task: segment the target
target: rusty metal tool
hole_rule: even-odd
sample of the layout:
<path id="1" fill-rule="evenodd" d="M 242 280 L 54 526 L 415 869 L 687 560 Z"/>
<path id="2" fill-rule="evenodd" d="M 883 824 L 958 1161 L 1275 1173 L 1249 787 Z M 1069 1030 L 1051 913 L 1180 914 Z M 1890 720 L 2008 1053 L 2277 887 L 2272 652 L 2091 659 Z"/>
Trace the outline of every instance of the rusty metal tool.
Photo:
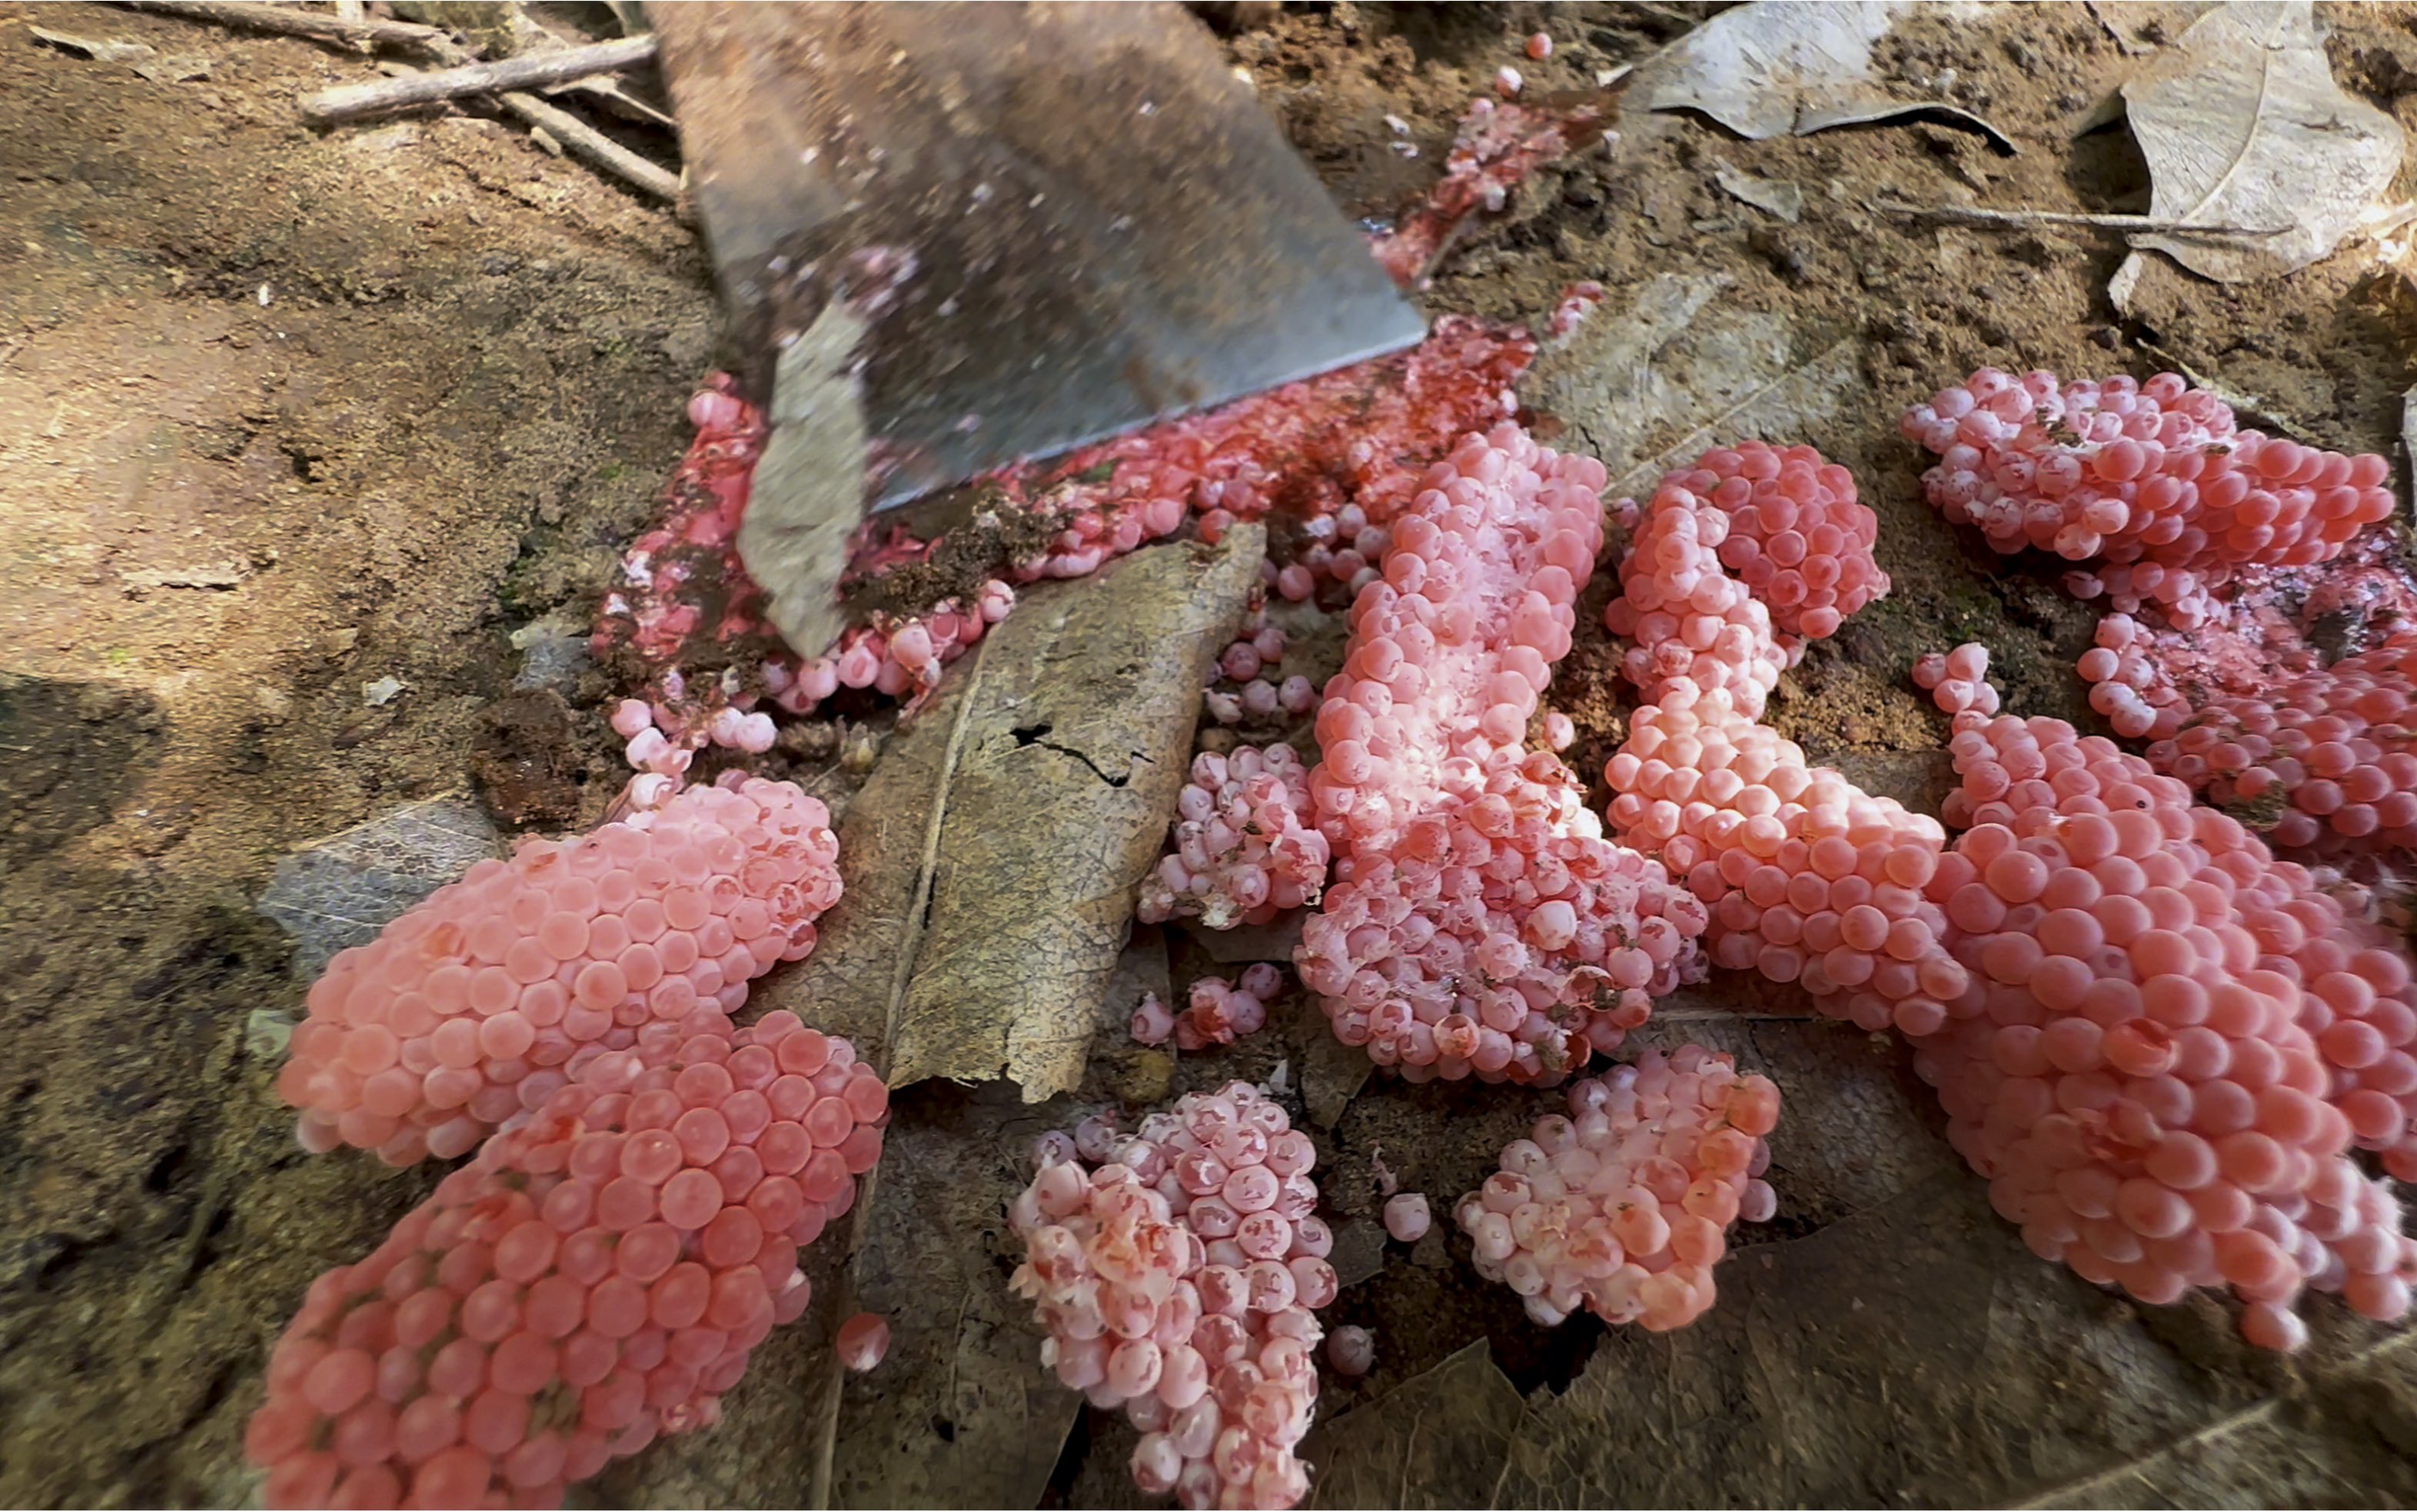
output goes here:
<path id="1" fill-rule="evenodd" d="M 1065 449 L 1416 342 L 1424 327 L 1198 22 L 1174 4 L 716 4 L 649 5 L 680 128 L 692 194 L 730 318 L 744 383 L 775 422 L 738 541 L 743 560 L 770 594 L 772 620 L 800 653 L 818 654 L 841 627 L 835 594 L 848 538 L 867 516 L 1004 464 Z"/>

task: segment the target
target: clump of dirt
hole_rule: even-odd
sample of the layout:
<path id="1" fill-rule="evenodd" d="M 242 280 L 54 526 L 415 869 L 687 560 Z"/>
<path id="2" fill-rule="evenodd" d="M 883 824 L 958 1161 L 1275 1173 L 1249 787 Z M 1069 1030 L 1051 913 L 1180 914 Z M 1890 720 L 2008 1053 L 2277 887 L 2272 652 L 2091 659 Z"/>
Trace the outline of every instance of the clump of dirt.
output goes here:
<path id="1" fill-rule="evenodd" d="M 573 712 L 558 692 L 543 688 L 516 690 L 490 704 L 479 716 L 479 731 L 470 754 L 470 772 L 489 810 L 502 823 L 515 828 L 572 825 L 582 815 L 585 786 L 591 775 L 590 764 L 582 755 Z"/>

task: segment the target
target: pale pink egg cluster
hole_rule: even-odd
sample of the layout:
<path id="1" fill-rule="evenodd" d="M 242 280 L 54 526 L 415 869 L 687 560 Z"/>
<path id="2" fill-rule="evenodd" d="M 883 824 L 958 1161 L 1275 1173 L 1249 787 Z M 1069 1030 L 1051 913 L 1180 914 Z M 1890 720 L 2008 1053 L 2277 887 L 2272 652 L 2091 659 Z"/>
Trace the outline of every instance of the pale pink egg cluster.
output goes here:
<path id="1" fill-rule="evenodd" d="M 1889 592 L 1890 581 L 1873 558 L 1878 522 L 1872 509 L 1859 503 L 1852 475 L 1805 445 L 1777 449 L 1756 440 L 1708 451 L 1697 462 L 1685 486 L 1728 514 L 1730 528 L 1717 550 L 1721 561 L 1768 610 L 1778 631 L 1807 640 L 1826 639 L 1845 618 Z"/>
<path id="2" fill-rule="evenodd" d="M 2276 846 L 2379 852 L 2417 850 L 2417 638 L 2404 636 L 2312 673 L 2278 680 L 2258 692 L 2211 696 L 2147 750 L 2148 761 L 2225 807 L 2273 810 L 2267 837 Z M 2101 648 L 2084 657 L 2079 670 L 2100 687 L 2126 687 L 2123 653 Z"/>
<path id="3" fill-rule="evenodd" d="M 1575 601 L 1602 540 L 1601 463 L 1539 447 L 1521 428 L 1508 424 L 1467 438 L 1424 476 L 1410 506 L 1391 520 L 1382 575 L 1355 600 L 1345 670 L 1328 684 L 1316 724 L 1324 759 L 1310 776 L 1311 797 L 1336 860 L 1320 912 L 1307 919 L 1295 962 L 1344 1041 L 1413 1078 L 1554 1081 L 1613 1047 L 1649 1012 L 1651 998 L 1699 969 L 1704 909 L 1655 864 L 1605 839 L 1573 774 L 1550 752 L 1527 750 L 1524 737 L 1553 667 L 1571 648 Z"/>
<path id="4" fill-rule="evenodd" d="M 1775 1212 L 1775 1195 L 1760 1176 L 1770 1158 L 1765 1138 L 1777 1124 L 1781 1098 L 1774 1083 L 1760 1075 L 1738 1076 L 1732 1057 L 1689 1044 L 1667 1057 L 1658 1051 L 1569 1088 L 1570 1116 L 1548 1115 L 1501 1153 L 1498 1171 L 1455 1206 L 1455 1222 L 1473 1243 L 1475 1266 L 1482 1277 L 1510 1284 L 1536 1322 L 1554 1326 L 1583 1307 L 1613 1324 L 1634 1323 L 1657 1333 L 1685 1325 L 1710 1308 L 1716 1293 L 1711 1270 L 1726 1251 L 1725 1230 L 1740 1217 L 1762 1222 Z"/>
<path id="5" fill-rule="evenodd" d="M 1917 659 L 1911 674 L 1916 686 L 1931 693 L 1936 707 L 1953 718 L 1953 729 L 1958 733 L 1999 712 L 1999 690 L 1985 679 L 1990 657 L 1985 646 L 1969 642 L 1945 654 L 1930 653 Z"/>
<path id="6" fill-rule="evenodd" d="M 1266 1026 L 1268 1004 L 1283 990 L 1283 971 L 1273 963 L 1260 962 L 1248 967 L 1238 984 L 1219 976 L 1204 976 L 1189 989 L 1187 1008 L 1173 1015 L 1148 996 L 1132 1024 L 1134 1039 L 1145 1044 L 1160 1044 L 1171 1036 L 1185 1052 L 1194 1052 L 1254 1034 Z"/>
<path id="7" fill-rule="evenodd" d="M 2076 662 L 2076 671 L 2090 687 L 2089 703 L 2121 736 L 2169 740 L 2192 712 L 2189 702 L 2150 654 L 2152 640 L 2143 625 L 2127 613 L 2116 612 L 2103 616 L 2093 633 L 2094 645 Z"/>
<path id="8" fill-rule="evenodd" d="M 2417 1258 L 2387 1184 L 2367 1181 L 2344 1155 L 2355 1133 L 2307 1021 L 2305 967 L 2285 959 L 2303 925 L 2280 900 L 2296 889 L 2257 839 L 2222 812 L 2190 805 L 2188 788 L 2099 737 L 2081 738 L 2060 720 L 2000 717 L 1950 742 L 1973 825 L 1940 862 L 1927 888 L 1952 919 L 1955 958 L 1971 973 L 1966 991 L 1945 1000 L 1949 1021 L 1918 1041 L 1917 1070 L 1940 1092 L 1953 1144 L 1990 1183 L 1991 1200 L 2038 1253 L 2150 1303 L 2170 1303 L 2192 1288 L 2228 1286 L 2248 1304 L 2242 1329 L 2255 1344 L 2288 1350 L 2305 1336 L 2290 1306 L 2303 1289 L 2339 1292 L 2356 1311 L 2383 1320 L 2403 1315 Z M 2367 1005 L 2375 983 L 2347 969 L 2313 990 L 2326 1004 Z"/>
<path id="9" fill-rule="evenodd" d="M 2379 455 L 2349 457 L 2238 429 L 2228 406 L 2171 372 L 2140 383 L 2127 377 L 2060 384 L 2052 372 L 2010 373 L 1984 369 L 1905 415 L 1903 432 L 1941 458 L 1923 476 L 1929 500 L 1953 521 L 1978 525 L 1997 551 L 2046 550 L 2075 563 L 2103 559 L 2104 569 L 2075 583 L 2084 597 L 2105 592 L 2124 613 L 2155 602 L 2184 628 L 2209 612 L 2206 590 L 2243 565 L 2305 566 L 2331 560 L 2361 528 L 2390 515 L 2389 463 Z"/>
<path id="10" fill-rule="evenodd" d="M 844 1040 L 825 1037 L 781 1011 L 742 1031 L 709 1005 L 644 1025 L 629 1049 L 583 1048 L 569 1063 L 569 1079 L 445 1180 L 367 1260 L 322 1275 L 268 1359 L 267 1399 L 248 1423 L 246 1455 L 267 1469 L 267 1506 L 556 1506 L 565 1489 L 662 1435 L 711 1425 L 758 1342 L 804 1310 L 811 1292 L 797 1254 L 854 1203 L 857 1180 L 879 1159 L 888 1091 Z"/>
<path id="11" fill-rule="evenodd" d="M 1194 916 L 1213 930 L 1269 921 L 1280 912 L 1316 901 L 1326 878 L 1330 853 L 1328 839 L 1311 823 L 1308 770 L 1288 745 L 1275 744 L 1261 749 L 1242 746 L 1228 755 L 1202 752 L 1193 759 L 1191 780 L 1178 795 L 1173 849 L 1145 881 L 1139 893 L 1138 916 L 1147 923 Z"/>
<path id="12" fill-rule="evenodd" d="M 1315 687 L 1305 675 L 1276 676 L 1288 640 L 1282 627 L 1268 622 L 1263 602 L 1254 606 L 1243 627 L 1243 633 L 1222 653 L 1204 699 L 1207 715 L 1220 725 L 1275 723 L 1279 715 L 1299 716 L 1310 712 L 1317 703 Z M 1271 561 L 1262 563 L 1266 585 L 1282 591 L 1285 571 L 1309 572 L 1298 561 L 1280 572 Z M 1308 597 L 1311 590 L 1305 584 L 1297 597 Z M 1221 688 L 1215 685 L 1222 680 L 1236 686 Z"/>
<path id="13" fill-rule="evenodd" d="M 1622 577 L 1641 650 L 1626 665 L 1649 700 L 1634 712 L 1629 739 L 1605 766 L 1614 831 L 1665 864 L 1711 912 L 1712 959 L 1719 964 L 1801 984 L 1822 1011 L 1876 1031 L 1893 1025 L 1916 1034 L 1937 1026 L 1944 1000 L 1963 991 L 1967 974 L 1940 943 L 1946 918 L 1922 893 L 1946 839 L 1938 822 L 1862 791 L 1832 769 L 1812 767 L 1801 749 L 1757 721 L 1785 660 L 1764 606 L 1726 571 L 1717 553 L 1729 530 L 1729 516 L 1696 486 L 1720 476 L 1719 469 L 1700 466 L 1666 474 L 1645 511 Z"/>
<path id="14" fill-rule="evenodd" d="M 340 952 L 313 986 L 278 1084 L 281 1096 L 300 1109 L 299 1138 L 314 1153 L 343 1144 L 373 1150 L 393 1165 L 464 1155 L 510 1116 L 540 1107 L 568 1081 L 567 1065 L 584 1046 L 626 1050 L 649 1022 L 678 1022 L 700 1005 L 736 1011 L 754 976 L 813 949 L 815 919 L 840 897 L 836 842 L 825 806 L 792 784 L 729 775 L 717 785 L 681 791 L 660 807 L 566 841 L 524 839 L 510 861 L 484 860 L 391 923 L 373 943 Z"/>
<path id="15" fill-rule="evenodd" d="M 1727 571 L 1719 555 L 1733 528 L 1729 513 L 1707 496 L 1723 479 L 1714 469 L 1701 467 L 1667 473 L 1642 511 L 1623 499 L 1614 510 L 1634 522 L 1632 544 L 1620 566 L 1622 593 L 1605 607 L 1604 626 L 1630 642 L 1621 671 L 1648 703 L 1656 703 L 1683 680 L 1699 693 L 1724 694 L 1747 719 L 1758 718 L 1784 670 L 1796 659 L 1782 644 L 1771 609 Z"/>
<path id="16" fill-rule="evenodd" d="M 1103 1121 L 1090 1121 L 1076 1138 L 1044 1137 L 1039 1172 L 1009 1212 L 1026 1256 L 1011 1281 L 1047 1332 L 1042 1362 L 1098 1408 L 1121 1409 L 1143 1435 L 1131 1462 L 1135 1484 L 1152 1495 L 1172 1491 L 1183 1507 L 1293 1507 L 1307 1491 L 1307 1468 L 1293 1454 L 1315 1412 L 1318 1385 L 1314 1353 L 1323 1334 L 1315 1312 L 1333 1301 L 1340 1283 L 1328 1259 L 1333 1237 L 1316 1215 L 1314 1145 L 1261 1091 L 1239 1081 L 1213 1094 L 1193 1094 L 1144 1121 L 1132 1138 L 1113 1140 Z"/>

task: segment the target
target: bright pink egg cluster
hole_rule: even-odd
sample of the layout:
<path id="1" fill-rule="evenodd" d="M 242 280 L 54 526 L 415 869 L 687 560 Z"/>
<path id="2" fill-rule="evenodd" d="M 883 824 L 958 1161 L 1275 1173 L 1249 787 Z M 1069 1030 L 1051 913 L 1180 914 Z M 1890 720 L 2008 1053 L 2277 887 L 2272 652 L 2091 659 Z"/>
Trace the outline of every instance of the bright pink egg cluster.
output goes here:
<path id="1" fill-rule="evenodd" d="M 2406 943 L 2345 903 L 2356 891 L 2334 885 L 2341 897 L 2320 885 L 2318 876 L 2296 863 L 2279 862 L 2240 890 L 2243 919 L 2259 947 L 2258 966 L 2297 983 L 2301 989 L 2298 1022 L 2313 1040 L 2330 1076 L 2327 1098 L 2348 1118 L 2355 1146 L 2379 1153 L 2385 1171 L 2401 1181 L 2417 1180 L 2417 989 Z"/>
<path id="2" fill-rule="evenodd" d="M 732 775 L 725 783 L 680 792 L 661 806 L 567 841 L 524 840 L 510 861 L 484 860 L 397 919 L 372 944 L 342 951 L 309 991 L 307 1021 L 296 1028 L 278 1091 L 302 1111 L 298 1135 L 313 1152 L 343 1144 L 375 1150 L 391 1164 L 464 1155 L 510 1116 L 542 1106 L 568 1080 L 567 1065 L 584 1045 L 625 1050 L 649 1022 L 677 1022 L 702 1005 L 735 1012 L 753 977 L 814 947 L 813 921 L 840 897 L 836 842 L 824 804 L 791 784 Z"/>
<path id="3" fill-rule="evenodd" d="M 1612 1323 L 1635 1323 L 1655 1333 L 1685 1325 L 1710 1308 L 1715 1299 L 1712 1268 L 1725 1252 L 1725 1231 L 1734 1220 L 1765 1221 L 1775 1210 L 1775 1194 L 1759 1177 L 1770 1160 L 1765 1138 L 1777 1124 L 1781 1097 L 1769 1078 L 1737 1075 L 1732 1057 L 1690 1045 L 1666 1057 L 1658 1051 L 1569 1088 L 1570 1116 L 1547 1115 L 1502 1152 L 1498 1171 L 1455 1206 L 1455 1222 L 1471 1240 L 1479 1274 L 1512 1286 L 1535 1322 L 1554 1326 L 1583 1307 Z"/>
<path id="4" fill-rule="evenodd" d="M 2223 806 L 2274 810 L 2267 836 L 2277 846 L 2379 852 L 2417 850 L 2417 638 L 2406 637 L 2252 693 L 2212 696 L 2147 751 L 2150 762 Z M 2124 653 L 2101 647 L 2083 658 L 2079 670 L 2100 686 L 2127 686 Z"/>
<path id="5" fill-rule="evenodd" d="M 2337 1292 L 2368 1317 L 2398 1318 L 2407 1308 L 2417 1247 L 2400 1236 L 2397 1203 L 2342 1156 L 2353 1134 L 2316 1041 L 2303 1025 L 2303 982 L 2261 962 L 2300 928 L 2273 900 L 2291 890 L 2259 842 L 2225 814 L 2190 805 L 2188 789 L 2099 737 L 2080 738 L 2062 721 L 2000 717 L 1950 743 L 1972 824 L 1928 885 L 1954 925 L 1954 955 L 1971 973 L 1968 990 L 1946 1002 L 1949 1021 L 1920 1042 L 1916 1069 L 1939 1091 L 1954 1145 L 1991 1184 L 1992 1200 L 2037 1252 L 2150 1303 L 2169 1303 L 2193 1287 L 2230 1286 L 2247 1304 L 2243 1334 L 2264 1347 L 2295 1348 L 2304 1332 L 2289 1307 L 2304 1287 Z"/>
<path id="6" fill-rule="evenodd" d="M 801 1314 L 810 1293 L 797 1253 L 854 1202 L 857 1179 L 878 1161 L 888 1091 L 848 1046 L 776 1011 L 744 1031 L 708 1006 L 644 1025 L 628 1050 L 583 1049 L 569 1061 L 569 1079 L 442 1183 L 367 1260 L 323 1274 L 270 1356 L 266 1403 L 250 1419 L 245 1450 L 267 1470 L 268 1506 L 555 1506 L 565 1489 L 658 1436 L 708 1425 L 769 1329 Z"/>
<path id="7" fill-rule="evenodd" d="M 1945 654 L 1929 653 L 1916 660 L 1911 676 L 1917 686 L 1931 693 L 1936 707 L 1953 718 L 1954 732 L 1974 727 L 1999 711 L 1999 696 L 1995 687 L 1986 680 L 1989 654 L 1985 646 L 1969 642 Z"/>
<path id="8" fill-rule="evenodd" d="M 1844 619 L 1888 592 L 1891 582 L 1873 558 L 1878 524 L 1874 511 L 1859 503 L 1852 475 L 1805 445 L 1780 448 L 1750 441 L 1708 451 L 1695 466 L 1711 478 L 1690 477 L 1688 487 L 1728 514 L 1730 528 L 1718 549 L 1719 558 L 1768 609 L 1778 631 L 1808 640 L 1826 639 Z"/>
<path id="9" fill-rule="evenodd" d="M 1238 984 L 1218 976 L 1202 977 L 1192 985 L 1184 1012 L 1172 1014 L 1153 994 L 1147 994 L 1131 1025 L 1133 1038 L 1144 1045 L 1158 1045 L 1172 1037 L 1182 1051 L 1193 1052 L 1256 1033 L 1266 1025 L 1268 1004 L 1283 990 L 1282 969 L 1269 962 L 1258 962 L 1246 969 Z"/>
<path id="10" fill-rule="evenodd" d="M 1507 424 L 1467 438 L 1421 479 L 1421 491 L 1392 522 L 1380 576 L 1355 601 L 1345 670 L 1328 684 L 1316 724 L 1324 759 L 1310 776 L 1311 797 L 1336 860 L 1320 912 L 1307 920 L 1295 961 L 1342 1039 L 1413 1078 L 1554 1081 L 1617 1044 L 1649 1013 L 1651 998 L 1699 968 L 1703 908 L 1651 861 L 1604 840 L 1573 774 L 1551 753 L 1526 749 L 1526 732 L 1555 665 L 1571 648 L 1575 599 L 1601 543 L 1601 463 L 1539 447 L 1522 429 Z"/>
<path id="11" fill-rule="evenodd" d="M 1701 465 L 1667 474 L 1640 517 L 1640 528 L 1622 573 L 1639 647 L 1626 666 L 1649 700 L 1634 712 L 1629 739 L 1605 765 L 1614 830 L 1678 873 L 1711 914 L 1713 960 L 1733 969 L 1756 969 L 1771 980 L 1801 983 L 1823 1011 L 1868 1028 L 1924 1032 L 1940 1021 L 1942 1002 L 1963 990 L 1966 973 L 1940 943 L 1946 919 L 1922 894 L 1946 839 L 1938 822 L 1862 791 L 1833 770 L 1812 767 L 1801 749 L 1757 721 L 1785 660 L 1764 606 L 1727 572 L 1718 555 L 1730 518 L 1708 494 L 1720 469 Z"/>
<path id="12" fill-rule="evenodd" d="M 1314 1353 L 1323 1333 L 1314 1314 L 1337 1295 L 1330 1231 L 1315 1216 L 1315 1148 L 1277 1104 L 1245 1082 L 1193 1096 L 1148 1118 L 1101 1164 L 1061 1135 L 1042 1141 L 1041 1170 L 1009 1213 L 1027 1255 L 1011 1282 L 1047 1331 L 1042 1362 L 1098 1408 L 1121 1409 L 1143 1435 L 1131 1462 L 1135 1484 L 1151 1494 L 1173 1491 L 1183 1507 L 1292 1507 L 1307 1491 L 1307 1469 L 1292 1453 L 1315 1413 L 1318 1383 Z M 1087 1124 L 1082 1142 L 1104 1151 L 1104 1125 Z"/>
<path id="13" fill-rule="evenodd" d="M 1280 912 L 1316 901 L 1326 879 L 1330 854 L 1328 839 L 1310 822 L 1309 773 L 1290 746 L 1279 743 L 1261 749 L 1242 746 L 1227 756 L 1203 751 L 1193 762 L 1191 780 L 1178 795 L 1172 850 L 1141 885 L 1137 913 L 1145 923 L 1194 916 L 1213 930 L 1269 921 Z"/>
<path id="14" fill-rule="evenodd" d="M 1193 515 L 1210 542 L 1236 520 L 1258 518 L 1282 498 L 1311 543 L 1307 554 L 1334 576 L 1355 537 L 1334 537 L 1333 514 L 1349 502 L 1379 516 L 1408 497 L 1420 468 L 1467 430 L 1517 412 L 1511 386 L 1537 350 L 1528 333 L 1447 316 L 1417 350 L 1373 360 L 989 478 L 1000 507 L 1051 519 L 1056 533 L 1032 556 L 1007 563 L 967 600 L 949 598 L 910 615 L 879 615 L 807 654 L 783 645 L 763 616 L 764 594 L 745 573 L 735 545 L 766 430 L 760 411 L 738 397 L 735 379 L 716 373 L 689 403 L 697 436 L 665 490 L 665 518 L 626 552 L 590 640 L 599 658 L 627 656 L 651 671 L 653 723 L 670 750 L 690 752 L 706 743 L 723 706 L 751 717 L 765 697 L 792 714 L 808 713 L 844 688 L 915 701 L 932 691 L 945 664 L 970 647 L 1013 606 L 1016 583 L 1083 575 L 1148 541 L 1170 537 Z M 939 543 L 878 522 L 851 544 L 851 577 L 865 579 L 932 557 Z M 712 686 L 682 676 L 682 666 L 729 666 Z M 650 742 L 635 764 L 667 777 Z M 1315 571 L 1292 562 L 1293 577 L 1307 597 Z"/>
<path id="15" fill-rule="evenodd" d="M 2047 550 L 2076 563 L 2103 558 L 2105 568 L 2075 585 L 2090 597 L 2104 590 L 2125 613 L 2157 602 L 2184 628 L 2208 612 L 2204 590 L 2245 565 L 2305 566 L 2331 560 L 2360 529 L 2391 514 L 2388 461 L 2378 455 L 2349 457 L 2237 429 L 2229 407 L 2174 373 L 2161 373 L 2142 385 L 2127 377 L 2060 385 L 2053 373 L 2009 374 L 1984 368 L 1904 416 L 1903 431 L 1942 459 L 1923 476 L 1929 500 L 1953 521 L 1978 525 L 1997 551 Z"/>

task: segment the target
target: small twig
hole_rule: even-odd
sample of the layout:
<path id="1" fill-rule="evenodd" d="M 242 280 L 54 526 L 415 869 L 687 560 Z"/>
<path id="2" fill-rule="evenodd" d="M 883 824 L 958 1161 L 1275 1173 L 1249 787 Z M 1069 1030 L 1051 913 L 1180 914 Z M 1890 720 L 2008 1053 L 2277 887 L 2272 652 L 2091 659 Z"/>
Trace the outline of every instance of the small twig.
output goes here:
<path id="1" fill-rule="evenodd" d="M 348 22 L 332 15 L 216 0 L 114 0 L 124 8 L 181 16 L 193 20 L 328 40 L 405 46 L 418 49 L 451 68 L 472 63 L 475 56 L 443 33 L 431 28 L 382 21 Z M 655 196 L 676 203 L 681 189 L 678 176 L 621 145 L 585 123 L 529 94 L 515 90 L 498 96 L 503 107 L 530 126 L 540 128 L 590 163 Z"/>
<path id="2" fill-rule="evenodd" d="M 233 3 L 229 0 L 113 0 L 122 8 L 175 15 L 222 25 L 348 43 L 408 47 L 437 54 L 460 52 L 443 33 L 433 28 L 383 20 L 349 20 L 338 15 L 290 9 L 266 5 Z"/>
<path id="3" fill-rule="evenodd" d="M 566 83 L 613 71 L 647 61 L 656 53 L 656 38 L 647 35 L 510 58 L 325 90 L 302 102 L 303 114 L 316 122 L 341 121 L 445 99 Z"/>
<path id="4" fill-rule="evenodd" d="M 2265 238 L 2288 234 L 2293 227 L 2256 228 L 2166 219 L 2146 216 L 2106 213 L 2077 213 L 2037 210 L 2002 210 L 1948 205 L 1920 206 L 1891 201 L 1877 201 L 1873 207 L 1886 213 L 1947 223 L 1984 227 L 2046 225 L 2086 226 L 2126 231 Z"/>
<path id="5" fill-rule="evenodd" d="M 546 130 L 569 150 L 643 190 L 669 202 L 677 202 L 681 191 L 680 176 L 627 148 L 585 122 L 526 93 L 509 92 L 499 97 L 504 106 L 528 125 Z"/>

